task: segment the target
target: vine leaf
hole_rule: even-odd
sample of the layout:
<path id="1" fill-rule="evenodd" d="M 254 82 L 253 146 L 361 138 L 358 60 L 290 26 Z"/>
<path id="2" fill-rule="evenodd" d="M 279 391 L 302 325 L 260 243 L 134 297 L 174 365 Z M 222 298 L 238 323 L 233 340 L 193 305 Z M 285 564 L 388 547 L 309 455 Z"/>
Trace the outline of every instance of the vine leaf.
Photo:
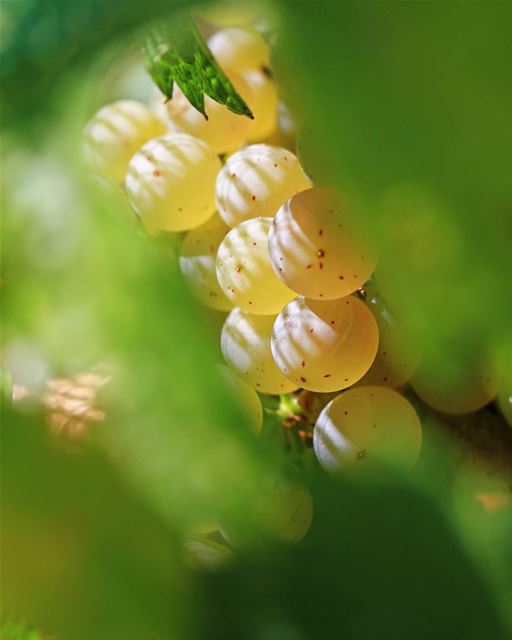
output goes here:
<path id="1" fill-rule="evenodd" d="M 146 68 L 157 86 L 167 99 L 172 99 L 174 83 L 176 83 L 190 103 L 207 119 L 204 102 L 204 94 L 223 105 L 236 114 L 243 115 L 253 119 L 254 117 L 248 106 L 238 93 L 211 53 L 192 20 L 186 16 L 174 20 L 172 25 L 164 28 L 154 29 L 145 44 L 145 52 Z"/>

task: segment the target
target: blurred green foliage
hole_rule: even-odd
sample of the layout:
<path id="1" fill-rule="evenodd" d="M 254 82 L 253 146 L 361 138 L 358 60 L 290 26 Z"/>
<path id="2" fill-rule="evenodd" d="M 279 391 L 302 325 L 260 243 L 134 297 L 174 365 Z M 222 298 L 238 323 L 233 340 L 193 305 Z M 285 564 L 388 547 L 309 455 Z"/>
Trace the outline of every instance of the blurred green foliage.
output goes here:
<path id="1" fill-rule="evenodd" d="M 257 442 L 240 427 L 241 415 L 215 375 L 218 320 L 197 307 L 180 282 L 172 237 L 149 243 L 122 197 L 90 179 L 80 160 L 81 127 L 97 106 L 116 97 L 115 67 L 141 46 L 141 27 L 171 15 L 186 2 L 32 1 L 3 3 L 1 80 L 3 89 L 2 254 L 2 312 L 4 357 L 20 356 L 35 390 L 46 375 L 67 376 L 106 361 L 114 377 L 100 398 L 108 419 L 91 430 L 91 442 L 67 451 L 60 440 L 49 437 L 41 411 L 26 404 L 26 414 L 12 411 L 4 399 L 2 422 L 2 606 L 5 611 L 61 638 L 235 638 L 300 640 L 326 637 L 367 638 L 505 638 L 512 628 L 511 521 L 509 508 L 488 516 L 474 499 L 474 480 L 462 487 L 455 452 L 436 438 L 436 420 L 425 416 L 425 447 L 415 474 L 375 484 L 325 478 L 302 450 L 294 448 L 294 471 L 312 487 L 316 513 L 312 530 L 302 545 L 289 550 L 266 539 L 252 507 L 268 478 L 286 471 L 278 426 L 268 411 L 264 437 Z M 288 98 L 310 116 L 312 162 L 318 175 L 347 189 L 368 222 L 368 232 L 381 249 L 381 285 L 409 316 L 435 367 L 478 347 L 495 350 L 510 344 L 511 275 L 510 84 L 506 82 L 511 51 L 509 3 L 414 3 L 302 2 L 277 4 L 283 22 L 275 63 Z M 196 572 L 183 561 L 183 542 L 194 523 L 210 518 L 243 528 L 255 544 L 218 574 Z"/>

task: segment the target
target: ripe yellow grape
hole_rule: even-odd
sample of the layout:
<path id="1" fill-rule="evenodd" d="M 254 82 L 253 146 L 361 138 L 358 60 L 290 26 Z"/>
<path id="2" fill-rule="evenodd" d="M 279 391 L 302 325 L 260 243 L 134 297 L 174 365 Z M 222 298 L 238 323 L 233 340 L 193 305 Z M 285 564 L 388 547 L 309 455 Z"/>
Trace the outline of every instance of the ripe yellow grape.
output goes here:
<path id="1" fill-rule="evenodd" d="M 267 490 L 263 492 L 259 501 L 254 505 L 255 511 L 263 532 L 282 542 L 293 544 L 300 542 L 308 532 L 312 522 L 314 511 L 312 496 L 308 489 L 302 485 L 281 477 L 276 477 L 268 481 Z M 223 525 L 221 532 L 225 539 L 235 548 L 243 548 L 247 546 L 249 541 L 242 531 L 232 527 L 228 528 Z"/>
<path id="2" fill-rule="evenodd" d="M 374 286 L 366 286 L 367 296 L 365 301 L 375 318 L 379 328 L 379 345 L 377 355 L 370 369 L 357 384 L 361 386 L 372 385 L 380 385 L 393 388 L 397 388 L 408 382 L 414 374 L 420 364 L 420 350 L 412 335 L 411 331 L 406 323 L 390 310 L 389 306 Z"/>
<path id="3" fill-rule="evenodd" d="M 219 154 L 232 152 L 246 141 L 253 126 L 253 121 L 247 117 L 233 113 L 225 106 L 205 95 L 205 111 L 208 116 L 208 120 L 192 106 L 180 89 L 176 87 L 172 98 L 165 105 L 165 112 L 168 126 L 171 131 L 187 133 L 204 141 Z M 224 69 L 238 93 L 249 103 L 252 99 L 252 91 L 247 81 L 237 73 Z"/>
<path id="4" fill-rule="evenodd" d="M 294 292 L 286 287 L 275 274 L 270 263 L 268 251 L 268 233 L 271 223 L 271 218 L 264 218 L 260 217 L 245 221 L 229 231 L 219 247 L 216 261 L 217 276 L 220 286 L 230 301 L 236 306 L 255 314 L 276 314 L 295 296 Z"/>
<path id="5" fill-rule="evenodd" d="M 277 211 L 291 196 L 310 187 L 310 183 L 294 154 L 285 149 L 264 144 L 255 144 L 247 147 L 232 155 L 219 173 L 216 184 L 216 194 L 219 213 L 229 227 L 233 227 L 246 220 L 261 216 L 274 216 Z"/>
<path id="6" fill-rule="evenodd" d="M 359 288 L 368 280 L 376 265 L 376 256 L 346 209 L 340 202 L 338 197 L 334 197 L 333 192 L 317 188 L 312 188 L 297 194 L 290 198 L 277 212 L 269 234 L 269 249 L 271 261 L 276 273 L 285 284 L 299 294 L 309 298 L 326 300 L 344 297 Z"/>
<path id="7" fill-rule="evenodd" d="M 218 365 L 218 371 L 229 392 L 232 394 L 234 402 L 240 407 L 247 420 L 247 423 L 253 432 L 257 434 L 261 432 L 263 421 L 263 408 L 259 396 L 253 388 L 238 376 L 233 373 L 229 368 L 223 365 Z"/>
<path id="8" fill-rule="evenodd" d="M 221 331 L 221 350 L 226 363 L 235 373 L 252 387 L 261 393 L 274 394 L 288 393 L 295 390 L 297 386 L 283 375 L 276 365 L 272 356 L 270 345 L 274 316 L 255 316 L 235 307 L 228 316 Z"/>
<path id="9" fill-rule="evenodd" d="M 183 231 L 195 228 L 207 221 L 215 212 L 214 187 L 216 176 L 221 166 L 220 160 L 214 151 L 204 142 L 187 134 L 179 133 L 170 133 L 148 142 L 131 158 L 125 182 L 127 195 L 133 207 L 149 230 Z"/>
<path id="10" fill-rule="evenodd" d="M 276 129 L 278 122 L 278 95 L 275 83 L 269 76 L 260 71 L 247 71 L 242 76 L 249 86 L 250 91 L 247 95 L 241 94 L 246 101 L 253 112 L 254 118 L 247 140 L 250 142 L 259 142 L 271 135 Z"/>
<path id="11" fill-rule="evenodd" d="M 218 31 L 209 38 L 208 47 L 221 67 L 231 69 L 239 73 L 256 70 L 260 71 L 270 67 L 270 48 L 264 38 L 254 29 L 250 27 L 230 27 Z"/>
<path id="12" fill-rule="evenodd" d="M 441 371 L 434 371 L 426 367 L 421 367 L 412 378 L 411 385 L 418 396 L 427 404 L 438 411 L 452 415 L 461 415 L 474 412 L 483 407 L 494 399 L 498 394 L 500 383 L 500 376 L 495 366 L 485 360 L 478 359 L 456 362 L 450 358 Z"/>
<path id="13" fill-rule="evenodd" d="M 353 388 L 339 395 L 326 406 L 318 418 L 314 430 L 314 450 L 319 461 L 326 470 L 334 472 L 350 468 L 354 465 L 386 465 L 404 469 L 411 469 L 419 457 L 422 439 L 421 423 L 412 405 L 402 396 L 390 388 L 375 386 Z"/>
<path id="14" fill-rule="evenodd" d="M 121 100 L 104 106 L 89 120 L 84 130 L 84 144 L 86 158 L 94 169 L 103 177 L 117 184 L 121 184 L 125 178 L 130 159 L 137 150 L 150 139 L 162 135 L 165 131 L 165 127 L 149 108 L 135 100 Z"/>
<path id="15" fill-rule="evenodd" d="M 233 306 L 220 287 L 216 273 L 216 257 L 218 248 L 229 229 L 217 213 L 201 226 L 188 232 L 182 241 L 179 263 L 180 269 L 187 284 L 194 295 L 201 303 L 209 307 L 223 311 L 229 311 Z"/>
<path id="16" fill-rule="evenodd" d="M 320 301 L 307 299 L 300 297 L 289 303 L 278 316 L 274 324 L 271 347 L 275 362 L 285 376 L 302 388 L 319 392 L 330 392 L 344 389 L 354 384 L 368 371 L 376 355 L 379 337 L 377 324 L 373 316 L 364 303 L 351 296 L 331 301 Z"/>

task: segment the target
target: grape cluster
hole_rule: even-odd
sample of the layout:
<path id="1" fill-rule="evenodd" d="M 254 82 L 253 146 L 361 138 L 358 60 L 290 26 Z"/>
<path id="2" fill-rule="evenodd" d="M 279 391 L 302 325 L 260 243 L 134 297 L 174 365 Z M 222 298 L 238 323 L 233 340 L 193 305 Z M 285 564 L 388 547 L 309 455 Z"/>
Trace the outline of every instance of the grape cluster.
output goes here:
<path id="1" fill-rule="evenodd" d="M 178 89 L 165 105 L 161 95 L 152 108 L 126 100 L 101 108 L 85 129 L 87 153 L 96 171 L 123 187 L 132 206 L 148 232 L 186 232 L 182 237 L 179 264 L 185 283 L 203 305 L 228 314 L 219 337 L 226 366 L 219 367 L 228 392 L 235 395 L 254 433 L 260 433 L 263 413 L 259 394 L 289 394 L 301 389 L 320 394 L 338 393 L 322 410 L 314 428 L 313 447 L 320 464 L 330 472 L 359 467 L 411 469 L 421 452 L 422 426 L 411 403 L 400 392 L 418 370 L 420 357 L 406 322 L 388 306 L 372 277 L 378 259 L 348 196 L 324 185 L 313 184 L 296 155 L 281 142 L 289 139 L 289 122 L 281 125 L 277 88 L 269 73 L 270 59 L 268 45 L 258 32 L 246 27 L 220 29 L 209 39 L 209 47 L 256 117 L 252 120 L 233 114 L 225 107 L 206 97 L 207 120 L 195 110 Z M 432 379 L 424 380 L 419 372 L 413 386 L 417 393 L 435 408 L 454 413 L 474 410 L 497 394 L 493 379 L 474 377 L 475 401 L 433 388 Z M 282 499 L 283 489 L 261 507 L 264 511 L 277 501 L 285 511 L 287 504 L 296 514 L 281 515 L 289 539 L 300 540 L 310 523 L 312 510 L 308 491 L 296 490 L 294 500 Z"/>

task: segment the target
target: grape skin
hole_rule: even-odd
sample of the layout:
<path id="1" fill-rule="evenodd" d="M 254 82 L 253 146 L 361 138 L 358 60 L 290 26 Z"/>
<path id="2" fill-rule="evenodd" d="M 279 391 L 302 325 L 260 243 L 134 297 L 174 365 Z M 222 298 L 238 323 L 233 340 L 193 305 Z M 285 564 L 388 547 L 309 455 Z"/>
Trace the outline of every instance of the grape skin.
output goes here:
<path id="1" fill-rule="evenodd" d="M 479 410 L 493 400 L 498 394 L 500 383 L 500 377 L 496 368 L 490 363 L 483 361 L 469 361 L 464 364 L 455 362 L 451 360 L 447 369 L 450 374 L 441 376 L 425 367 L 421 367 L 412 378 L 411 385 L 415 392 L 426 404 L 440 412 L 451 415 L 461 415 Z"/>
<path id="2" fill-rule="evenodd" d="M 411 469 L 419 457 L 422 439 L 421 423 L 413 407 L 405 398 L 395 391 L 385 387 L 373 386 L 353 388 L 339 395 L 326 406 L 318 418 L 314 430 L 314 450 L 319 461 L 326 470 L 333 472 L 359 465 L 388 465 L 404 469 Z"/>
<path id="3" fill-rule="evenodd" d="M 305 537 L 311 525 L 314 513 L 313 497 L 307 488 L 299 484 L 283 478 L 273 478 L 269 483 L 259 502 L 255 506 L 255 511 L 264 533 L 282 542 L 290 544 L 297 544 Z M 228 527 L 222 526 L 220 530 L 223 536 L 230 545 L 238 549 L 247 547 L 251 540 L 235 527 Z"/>
<path id="4" fill-rule="evenodd" d="M 270 49 L 264 38 L 255 30 L 251 28 L 238 28 L 234 27 L 220 30 L 210 37 L 208 41 L 208 47 L 221 67 L 225 67 L 241 73 L 270 67 Z"/>
<path id="5" fill-rule="evenodd" d="M 261 432 L 263 421 L 263 408 L 259 396 L 253 388 L 238 376 L 233 373 L 229 368 L 223 365 L 218 365 L 217 367 L 223 382 L 233 397 L 235 404 L 240 407 L 242 412 L 245 416 L 248 424 L 253 432 L 257 434 Z"/>
<path id="6" fill-rule="evenodd" d="M 371 275 L 376 265 L 376 257 L 346 211 L 346 207 L 340 204 L 338 198 L 325 189 L 313 188 L 294 195 L 280 208 L 275 217 L 269 236 L 269 251 L 272 264 L 276 273 L 285 284 L 299 294 L 314 299 L 336 299 L 350 294 L 363 285 Z"/>
<path id="7" fill-rule="evenodd" d="M 89 120 L 84 130 L 84 144 L 86 157 L 94 169 L 103 177 L 117 184 L 123 184 L 131 156 L 145 143 L 150 139 L 162 135 L 165 131 L 165 127 L 149 108 L 135 100 L 120 100 L 104 106 Z"/>
<path id="8" fill-rule="evenodd" d="M 409 329 L 405 322 L 393 314 L 375 286 L 366 286 L 367 295 L 365 302 L 373 314 L 377 322 L 379 330 L 379 346 L 377 355 L 370 369 L 357 384 L 361 386 L 372 385 L 380 385 L 395 388 L 403 386 L 411 379 L 420 364 L 420 351 L 417 347 Z"/>
<path id="9" fill-rule="evenodd" d="M 276 314 L 295 296 L 294 292 L 287 288 L 276 276 L 270 263 L 268 251 L 268 233 L 271 223 L 271 218 L 260 218 L 245 221 L 236 227 L 230 230 L 220 245 L 217 254 L 216 268 L 218 281 L 227 298 L 235 305 L 254 314 Z"/>
<path id="10" fill-rule="evenodd" d="M 247 71 L 242 76 L 249 86 L 250 90 L 247 95 L 241 94 L 246 101 L 253 112 L 254 118 L 247 140 L 250 142 L 258 142 L 268 137 L 275 131 L 278 121 L 278 107 L 279 103 L 277 89 L 274 81 L 265 74 L 259 71 Z"/>
<path id="11" fill-rule="evenodd" d="M 288 393 L 295 390 L 297 386 L 283 375 L 274 362 L 271 351 L 270 345 L 274 316 L 255 316 L 235 307 L 228 316 L 221 331 L 221 350 L 226 363 L 235 373 L 252 387 L 261 393 L 276 394 Z"/>
<path id="12" fill-rule="evenodd" d="M 271 347 L 275 362 L 284 375 L 299 386 L 310 391 L 323 392 L 337 391 L 351 386 L 368 371 L 376 355 L 379 337 L 377 324 L 372 314 L 362 302 L 354 297 L 348 296 L 338 300 L 322 302 L 299 297 L 288 304 L 278 316 L 274 324 Z"/>
<path id="13" fill-rule="evenodd" d="M 199 227 L 188 232 L 184 238 L 182 243 L 179 262 L 181 272 L 187 284 L 194 295 L 201 303 L 211 308 L 223 311 L 230 311 L 233 306 L 220 287 L 216 273 L 216 256 L 218 248 L 229 229 L 217 213 L 211 218 Z"/>
<path id="14" fill-rule="evenodd" d="M 303 171 L 295 155 L 286 149 L 263 144 L 254 144 L 239 151 L 230 157 L 219 174 L 216 183 L 217 210 L 228 226 L 233 227 L 246 220 L 261 216 L 273 216 L 288 199 L 296 193 L 310 187 L 310 183 Z"/>
<path id="15" fill-rule="evenodd" d="M 187 133 L 201 139 L 209 145 L 219 154 L 232 152 L 246 141 L 254 124 L 252 120 L 247 117 L 233 113 L 225 106 L 205 95 L 205 110 L 208 120 L 196 109 L 190 103 L 180 89 L 176 87 L 173 93 L 173 97 L 165 105 L 165 113 L 168 126 L 171 131 Z M 224 69 L 238 93 L 249 103 L 253 100 L 252 90 L 246 79 L 231 70 Z"/>
<path id="16" fill-rule="evenodd" d="M 195 228 L 207 221 L 215 213 L 214 183 L 222 163 L 215 152 L 204 142 L 187 134 L 179 133 L 169 133 L 164 136 L 147 142 L 131 159 L 125 183 L 128 197 L 133 207 L 149 230 L 183 231 Z"/>

